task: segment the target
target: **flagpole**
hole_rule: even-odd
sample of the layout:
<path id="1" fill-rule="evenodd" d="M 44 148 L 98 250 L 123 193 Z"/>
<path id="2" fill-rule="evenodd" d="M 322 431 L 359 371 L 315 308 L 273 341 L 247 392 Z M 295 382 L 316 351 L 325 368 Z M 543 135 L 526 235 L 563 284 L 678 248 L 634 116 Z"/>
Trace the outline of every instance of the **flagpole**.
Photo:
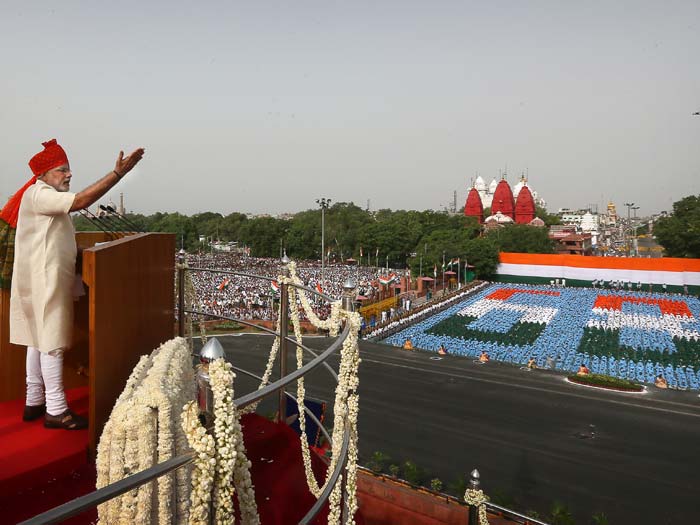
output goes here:
<path id="1" fill-rule="evenodd" d="M 442 277 L 442 296 L 444 296 L 445 290 L 444 291 L 445 285 L 445 251 L 443 251 L 443 258 Z"/>

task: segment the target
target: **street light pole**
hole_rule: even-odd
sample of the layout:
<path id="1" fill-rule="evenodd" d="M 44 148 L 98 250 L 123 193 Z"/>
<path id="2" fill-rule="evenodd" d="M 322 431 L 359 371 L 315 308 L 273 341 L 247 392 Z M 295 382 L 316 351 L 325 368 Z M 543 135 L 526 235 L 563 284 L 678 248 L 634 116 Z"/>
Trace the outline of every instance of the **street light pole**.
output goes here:
<path id="1" fill-rule="evenodd" d="M 635 203 L 631 202 L 633 203 L 625 203 L 624 205 L 627 207 L 628 211 L 628 219 L 627 224 L 628 232 L 626 236 L 627 254 L 628 258 L 630 256 L 631 250 L 629 243 L 629 239 L 630 217 L 630 211 L 632 207 L 633 207 Z"/>
<path id="2" fill-rule="evenodd" d="M 444 291 L 445 285 L 445 251 L 443 251 L 443 257 L 442 276 L 442 296 L 444 296 L 445 290 Z"/>
<path id="3" fill-rule="evenodd" d="M 321 261 L 322 265 L 321 272 L 321 286 L 325 291 L 325 281 L 324 277 L 325 273 L 325 211 L 330 205 L 332 199 L 323 198 L 319 198 L 321 199 L 316 199 L 316 203 L 320 206 L 321 210 L 322 218 L 322 228 L 321 251 Z"/>
<path id="4" fill-rule="evenodd" d="M 632 209 L 634 213 L 633 222 L 633 247 L 635 251 L 635 256 L 639 256 L 638 252 L 636 235 L 637 215 L 637 210 L 641 207 L 639 206 L 633 206 Z"/>

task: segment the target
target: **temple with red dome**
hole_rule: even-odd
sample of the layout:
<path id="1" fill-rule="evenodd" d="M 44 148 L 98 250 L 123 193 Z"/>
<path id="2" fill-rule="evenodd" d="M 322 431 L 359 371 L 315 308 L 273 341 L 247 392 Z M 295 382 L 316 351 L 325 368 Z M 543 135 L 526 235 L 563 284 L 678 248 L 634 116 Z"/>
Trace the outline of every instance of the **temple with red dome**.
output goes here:
<path id="1" fill-rule="evenodd" d="M 514 218 L 516 223 L 521 224 L 528 224 L 535 218 L 536 210 L 534 199 L 527 185 L 524 185 L 521 189 L 515 202 Z"/>
<path id="2" fill-rule="evenodd" d="M 467 198 L 464 209 L 464 215 L 477 218 L 480 224 L 488 224 L 493 223 L 500 225 L 511 223 L 537 225 L 542 221 L 536 222 L 536 211 L 537 203 L 544 208 L 545 202 L 538 197 L 538 193 L 530 188 L 524 174 L 512 190 L 504 175 L 498 183 L 495 178 L 487 188 L 482 177 L 478 177 L 470 189 Z M 484 209 L 490 206 L 491 210 L 489 217 L 484 218 Z"/>

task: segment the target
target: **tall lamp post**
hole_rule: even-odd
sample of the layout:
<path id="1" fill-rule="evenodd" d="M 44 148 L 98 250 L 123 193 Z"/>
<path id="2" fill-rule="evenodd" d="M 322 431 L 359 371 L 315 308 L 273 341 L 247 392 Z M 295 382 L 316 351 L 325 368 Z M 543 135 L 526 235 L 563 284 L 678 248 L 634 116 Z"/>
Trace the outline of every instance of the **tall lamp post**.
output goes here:
<path id="1" fill-rule="evenodd" d="M 638 256 L 637 241 L 636 237 L 637 211 L 640 207 L 641 206 L 633 206 L 632 209 L 634 213 L 632 227 L 633 225 L 633 248 L 635 251 L 635 256 Z"/>
<path id="2" fill-rule="evenodd" d="M 332 199 L 323 198 L 319 198 L 321 199 L 316 199 L 316 203 L 320 206 L 322 215 L 322 228 L 321 251 L 321 263 L 322 261 L 321 278 L 322 287 L 325 291 L 325 281 L 324 277 L 325 271 L 325 210 L 329 208 Z"/>
<path id="3" fill-rule="evenodd" d="M 631 202 L 633 203 L 627 203 L 623 204 L 627 207 L 628 215 L 627 220 L 628 218 L 627 224 L 628 232 L 629 232 L 630 224 L 630 211 L 632 207 L 633 207 L 635 203 Z M 629 242 L 629 233 L 628 233 L 626 237 L 627 251 L 627 256 L 630 256 L 631 250 L 631 248 Z"/>

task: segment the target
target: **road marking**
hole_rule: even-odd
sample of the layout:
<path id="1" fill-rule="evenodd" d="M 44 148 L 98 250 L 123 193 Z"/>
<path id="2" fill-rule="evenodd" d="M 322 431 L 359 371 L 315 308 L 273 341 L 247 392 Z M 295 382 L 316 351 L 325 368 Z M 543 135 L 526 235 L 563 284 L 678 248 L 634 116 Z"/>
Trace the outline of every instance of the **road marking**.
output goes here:
<path id="1" fill-rule="evenodd" d="M 678 410 L 662 408 L 617 400 L 594 397 L 567 392 L 563 392 L 552 388 L 537 387 L 491 379 L 480 378 L 472 375 L 458 374 L 445 372 L 435 369 L 418 367 L 395 363 L 379 361 L 363 357 L 361 361 L 416 371 L 463 379 L 467 379 L 479 382 L 494 384 L 518 389 L 536 391 L 550 394 L 555 393 L 563 396 L 589 400 L 598 401 L 606 403 L 638 408 L 693 417 L 700 418 L 700 413 L 695 413 Z"/>

